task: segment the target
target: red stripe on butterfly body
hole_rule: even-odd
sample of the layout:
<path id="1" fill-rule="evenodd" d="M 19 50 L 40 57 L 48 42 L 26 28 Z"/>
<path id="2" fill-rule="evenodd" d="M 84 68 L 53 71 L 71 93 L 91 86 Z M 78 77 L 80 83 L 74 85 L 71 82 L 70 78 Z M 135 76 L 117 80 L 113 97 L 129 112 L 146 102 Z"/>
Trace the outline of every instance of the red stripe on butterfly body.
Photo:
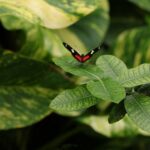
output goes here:
<path id="1" fill-rule="evenodd" d="M 82 57 L 79 55 L 74 55 L 74 56 L 78 61 L 82 62 Z"/>
<path id="2" fill-rule="evenodd" d="M 88 60 L 89 58 L 90 60 L 90 55 L 86 55 L 82 57 L 82 62 L 84 62 Z"/>

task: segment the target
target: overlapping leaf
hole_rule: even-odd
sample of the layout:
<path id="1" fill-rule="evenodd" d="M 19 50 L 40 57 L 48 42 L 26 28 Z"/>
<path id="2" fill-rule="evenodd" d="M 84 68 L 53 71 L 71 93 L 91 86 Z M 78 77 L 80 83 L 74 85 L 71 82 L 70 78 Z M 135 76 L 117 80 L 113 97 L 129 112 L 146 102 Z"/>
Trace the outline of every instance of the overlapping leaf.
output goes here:
<path id="1" fill-rule="evenodd" d="M 131 87 L 138 86 L 138 85 L 150 83 L 150 64 L 143 64 L 135 68 L 131 69 L 130 69 L 122 74 L 119 78 L 121 84 L 125 87 Z"/>
<path id="2" fill-rule="evenodd" d="M 75 75 L 88 77 L 88 78 L 97 80 L 101 78 L 102 76 L 103 78 L 103 71 L 101 69 L 94 65 L 86 65 L 85 63 L 85 65 L 82 63 L 80 63 L 75 60 L 73 59 L 75 58 L 63 57 L 61 58 L 57 58 L 53 59 L 56 64 L 62 68 L 67 72 L 71 73 Z"/>
<path id="3" fill-rule="evenodd" d="M 127 113 L 129 116 L 139 127 L 148 132 L 150 132 L 150 97 L 138 94 L 136 94 L 128 96 L 125 100 L 125 106 Z"/>
<path id="4" fill-rule="evenodd" d="M 127 71 L 127 67 L 126 66 L 121 60 L 114 56 L 110 55 L 105 55 L 101 56 L 97 59 L 96 64 L 99 68 L 103 70 L 105 74 L 105 77 L 110 77 L 114 79 L 117 79 L 122 73 Z"/>
<path id="5" fill-rule="evenodd" d="M 110 123 L 114 123 L 120 120 L 125 116 L 126 112 L 125 108 L 124 107 L 124 101 L 122 101 L 118 104 L 115 104 L 112 108 L 109 114 L 108 122 Z"/>
<path id="6" fill-rule="evenodd" d="M 87 85 L 87 87 L 91 94 L 98 98 L 108 101 L 114 102 L 115 103 L 119 103 L 125 96 L 125 90 L 119 83 L 115 81 L 110 78 L 103 78 L 105 79 L 101 79 L 97 81 L 90 81 Z"/>
<path id="7" fill-rule="evenodd" d="M 72 89 L 66 90 L 64 91 L 53 99 L 50 104 L 50 108 L 51 108 L 58 111 L 73 111 L 78 110 L 85 109 L 93 105 L 94 105 L 100 101 L 100 100 L 92 96 L 88 90 L 83 86 L 80 86 L 74 89 Z"/>

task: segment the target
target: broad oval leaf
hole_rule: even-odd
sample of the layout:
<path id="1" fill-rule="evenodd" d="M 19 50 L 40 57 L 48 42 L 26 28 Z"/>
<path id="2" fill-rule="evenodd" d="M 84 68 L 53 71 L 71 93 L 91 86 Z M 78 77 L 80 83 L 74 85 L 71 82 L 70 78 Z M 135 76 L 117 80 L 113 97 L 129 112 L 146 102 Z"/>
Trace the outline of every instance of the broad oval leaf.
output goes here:
<path id="1" fill-rule="evenodd" d="M 123 73 L 119 78 L 119 80 L 122 85 L 122 86 L 127 87 L 132 87 L 137 86 L 143 84 L 150 83 L 150 64 L 143 64 L 139 66 L 132 69 L 130 69 L 126 72 Z"/>
<path id="2" fill-rule="evenodd" d="M 55 63 L 57 65 L 64 69 L 65 71 L 73 74 L 79 76 L 84 76 L 90 78 L 88 79 L 92 79 L 99 80 L 102 76 L 103 78 L 103 71 L 101 69 L 94 65 L 89 65 L 82 63 L 78 62 L 75 60 L 73 59 L 75 58 L 64 57 L 60 57 L 62 58 L 54 58 L 53 60 Z"/>
<path id="3" fill-rule="evenodd" d="M 74 23 L 82 17 L 89 14 L 97 8 L 99 7 L 99 0 L 94 1 L 94 4 L 93 2 L 88 0 L 84 1 L 77 2 L 74 0 L 70 2 L 70 1 L 63 0 L 52 2 L 54 1 L 49 1 L 37 0 L 39 1 L 32 0 L 28 1 L 22 0 L 21 2 L 18 0 L 12 0 L 14 1 L 6 0 L 0 0 L 0 16 L 9 15 L 13 15 L 26 20 L 35 24 L 40 24 L 46 27 L 54 29 L 59 28 L 63 28 L 70 25 Z"/>
<path id="4" fill-rule="evenodd" d="M 124 61 L 122 61 L 116 57 L 111 55 L 104 55 L 102 56 L 101 56 L 97 59 L 96 64 L 98 67 L 104 71 L 106 77 L 110 77 L 114 79 L 118 79 L 116 78 L 122 74 L 122 73 L 127 71 L 127 67 L 126 66 L 123 62 Z"/>
<path id="5" fill-rule="evenodd" d="M 137 126 L 148 132 L 150 132 L 150 97 L 139 94 L 133 94 L 135 95 L 131 95 L 126 98 L 124 102 L 125 102 L 125 108 L 127 112 L 127 113 L 132 120 L 134 121 Z"/>
<path id="6" fill-rule="evenodd" d="M 23 127 L 30 125 L 42 119 L 51 113 L 51 111 L 48 107 L 50 100 L 54 98 L 58 92 L 58 90 L 62 85 L 65 86 L 67 80 L 63 80 L 63 78 L 51 68 L 50 64 L 39 61 L 36 61 L 7 51 L 0 55 L 0 111 L 0 129 L 9 129 Z M 50 89 L 57 89 L 56 91 Z"/>
<path id="7" fill-rule="evenodd" d="M 92 81 L 88 82 L 87 87 L 91 94 L 98 98 L 102 99 L 103 100 L 110 101 L 115 103 L 119 103 L 125 96 L 125 90 L 119 83 L 115 81 L 110 78 L 104 78 L 106 79 L 101 79 L 98 81 Z"/>
<path id="8" fill-rule="evenodd" d="M 60 112 L 67 111 L 73 111 L 78 110 L 85 109 L 93 105 L 94 105 L 100 101 L 100 100 L 92 96 L 88 90 L 84 87 L 82 86 L 80 86 L 74 89 L 72 89 L 66 90 L 61 93 L 52 100 L 50 104 L 50 108 L 55 110 L 59 112 L 60 110 Z"/>

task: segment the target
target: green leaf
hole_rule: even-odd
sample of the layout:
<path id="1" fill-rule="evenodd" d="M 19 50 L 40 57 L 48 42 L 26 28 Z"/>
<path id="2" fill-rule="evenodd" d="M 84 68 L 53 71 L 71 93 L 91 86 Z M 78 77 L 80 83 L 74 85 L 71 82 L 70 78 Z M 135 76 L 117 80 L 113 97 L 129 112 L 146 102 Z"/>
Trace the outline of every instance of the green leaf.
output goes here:
<path id="1" fill-rule="evenodd" d="M 8 129 L 25 127 L 39 121 L 51 113 L 51 111 L 48 107 L 50 100 L 57 94 L 54 91 L 42 88 L 37 87 L 17 86 L 11 85 L 13 86 L 1 86 L 0 91 L 0 111 L 1 109 L 0 116 L 0 129 Z"/>
<path id="2" fill-rule="evenodd" d="M 85 109 L 93 105 L 94 105 L 100 101 L 100 100 L 92 96 L 88 90 L 84 87 L 82 86 L 80 86 L 74 89 L 72 89 L 66 90 L 61 93 L 52 100 L 50 104 L 50 108 L 51 108 L 58 111 L 73 111 L 78 110 Z"/>
<path id="3" fill-rule="evenodd" d="M 0 129 L 7 129 L 23 127 L 30 125 L 42 119 L 51 113 L 51 111 L 48 107 L 49 103 L 54 97 L 58 92 L 60 87 L 65 87 L 69 83 L 64 80 L 61 75 L 60 75 L 51 68 L 50 64 L 39 61 L 37 61 L 6 51 L 0 55 L 0 111 Z M 58 89 L 55 91 L 50 89 Z"/>
<path id="4" fill-rule="evenodd" d="M 110 123 L 114 123 L 120 120 L 125 116 L 126 112 L 126 111 L 124 107 L 124 101 L 122 101 L 118 104 L 115 104 L 111 110 L 109 115 L 108 122 Z"/>
<path id="5" fill-rule="evenodd" d="M 37 26 L 30 26 L 25 29 L 26 35 L 26 40 L 23 45 L 19 52 L 20 53 L 23 55 L 39 60 L 47 60 L 49 62 L 51 61 L 51 57 L 54 56 L 61 56 L 61 55 L 66 53 L 66 51 L 63 46 L 61 40 L 56 33 L 50 30 L 48 30 L 41 28 Z"/>
<path id="6" fill-rule="evenodd" d="M 28 20 L 30 22 L 38 23 L 40 22 L 40 18 L 39 20 L 38 16 L 35 15 L 33 11 L 26 7 L 30 7 L 29 6 L 29 3 L 25 2 L 25 1 L 19 4 L 18 2 L 17 4 L 17 0 L 12 1 L 8 0 L 4 1 L 5 0 L 0 0 L 0 16 L 11 15 L 22 18 L 23 19 Z M 27 4 L 28 6 L 24 6 Z"/>
<path id="7" fill-rule="evenodd" d="M 27 56 L 38 60 L 43 59 L 47 57 L 50 58 L 50 52 L 45 50 L 44 45 L 44 38 L 43 34 L 42 29 L 36 26 L 28 26 L 25 30 L 26 36 L 26 40 L 23 45 L 19 52 L 21 54 L 25 56 Z M 40 50 L 43 49 L 42 51 Z"/>
<path id="8" fill-rule="evenodd" d="M 15 32 L 17 36 L 17 37 L 13 38 L 13 41 L 10 39 L 8 39 L 12 41 L 10 42 L 14 42 L 14 45 L 18 45 L 18 42 L 21 46 L 18 48 L 19 47 L 15 47 L 15 51 L 19 52 L 20 53 L 25 56 L 27 56 L 33 58 L 37 60 L 47 60 L 48 62 L 50 61 L 52 56 L 60 56 L 64 55 L 67 51 L 66 50 L 62 44 L 62 41 L 55 31 L 51 30 L 47 30 L 46 28 L 39 27 L 41 26 L 34 25 L 19 19 L 13 16 L 9 17 L 8 16 L 6 17 L 2 17 L 1 20 L 2 23 L 5 28 L 11 32 Z M 20 32 L 23 33 L 22 36 L 23 38 L 20 37 L 21 34 L 19 34 Z M 17 42 L 16 39 L 16 38 L 17 38 Z M 12 23 L 13 21 L 13 25 Z"/>
<path id="9" fill-rule="evenodd" d="M 1 17 L 1 21 L 2 25 L 6 28 L 5 29 L 10 30 L 14 30 L 23 29 L 31 26 L 34 24 L 30 24 L 30 23 L 25 21 L 25 20 L 17 18 L 19 17 L 13 16 L 3 16 L 5 17 Z"/>
<path id="10" fill-rule="evenodd" d="M 148 132 L 150 132 L 150 97 L 139 94 L 136 94 L 128 96 L 125 100 L 125 108 L 127 112 L 127 113 L 132 120 L 134 121 L 137 126 Z"/>
<path id="11" fill-rule="evenodd" d="M 105 36 L 106 32 L 108 28 L 109 22 L 109 8 L 108 1 L 106 0 L 100 0 L 99 3 L 99 8 L 89 15 L 83 18 L 79 21 L 73 25 L 68 28 L 57 30 L 58 35 L 62 38 L 62 40 L 69 44 L 75 49 L 82 53 L 83 53 L 94 48 L 100 44 L 103 40 Z"/>
<path id="12" fill-rule="evenodd" d="M 134 3 L 140 7 L 148 11 L 150 11 L 150 1 L 148 0 L 139 0 L 141 1 L 133 0 L 129 0 L 129 1 Z"/>
<path id="13" fill-rule="evenodd" d="M 53 1 L 51 0 L 47 0 L 47 2 L 51 5 L 55 7 L 57 7 L 64 10 L 64 11 L 73 15 L 75 15 L 79 17 L 82 16 L 82 17 L 86 15 L 84 14 L 88 14 L 94 10 L 98 7 L 99 7 L 101 0 L 96 0 L 92 1 L 88 0 L 80 1 L 77 2 L 76 0 L 68 1 L 70 0 L 57 0 Z"/>
<path id="14" fill-rule="evenodd" d="M 54 29 L 63 28 L 72 24 L 79 20 L 82 17 L 89 14 L 90 13 L 99 7 L 99 0 L 94 1 L 94 3 L 88 0 L 84 1 L 77 2 L 74 0 L 70 2 L 70 1 L 63 0 L 59 1 L 51 2 L 53 1 L 38 1 L 30 0 L 30 2 L 23 0 L 20 2 L 22 3 L 18 3 L 18 0 L 12 0 L 14 1 L 6 0 L 0 0 L 0 16 L 8 15 L 15 16 L 20 17 L 18 18 L 24 19 L 30 22 L 35 24 L 39 24 L 49 28 Z"/>
<path id="15" fill-rule="evenodd" d="M 150 32 L 147 32 L 150 30 L 150 26 L 143 26 L 145 27 L 140 27 L 128 30 L 125 30 L 127 31 L 121 33 L 118 37 L 115 43 L 114 44 L 112 51 L 114 51 L 114 55 L 123 60 L 127 65 L 129 67 L 137 66 L 142 63 L 149 62 L 150 62 L 150 50 L 149 46 L 150 40 L 148 37 L 150 37 Z"/>
<path id="16" fill-rule="evenodd" d="M 132 69 L 130 69 L 126 72 L 125 72 L 119 77 L 120 83 L 123 85 L 121 86 L 128 87 L 132 87 L 137 86 L 143 84 L 150 83 L 150 64 L 143 64 L 139 66 Z"/>
<path id="17" fill-rule="evenodd" d="M 0 85 L 5 86 L 3 85 L 10 86 L 34 86 L 36 85 L 47 88 L 48 87 L 55 89 L 61 88 L 63 83 L 63 85 L 67 85 L 68 84 L 62 75 L 61 75 L 56 71 L 52 65 L 44 62 L 38 61 L 28 58 L 27 58 L 7 51 L 0 55 Z M 56 83 L 57 81 L 57 85 Z"/>
<path id="18" fill-rule="evenodd" d="M 68 57 L 63 57 L 59 58 L 55 58 L 53 59 L 56 65 L 60 66 L 62 68 L 67 72 L 71 73 L 78 76 L 84 76 L 90 78 L 88 79 L 92 79 L 99 80 L 102 76 L 103 78 L 103 71 L 101 69 L 94 65 L 89 65 L 81 63 L 77 62 L 79 61 L 74 60 L 74 58 Z"/>
<path id="19" fill-rule="evenodd" d="M 127 71 L 127 67 L 126 66 L 123 62 L 124 61 L 122 61 L 116 57 L 111 55 L 105 55 L 101 56 L 97 59 L 96 64 L 99 68 L 103 70 L 105 74 L 105 77 L 110 77 L 114 79 L 117 79 L 122 73 Z"/>
<path id="20" fill-rule="evenodd" d="M 98 81 L 90 81 L 87 85 L 87 87 L 91 94 L 98 98 L 102 99 L 103 100 L 110 101 L 115 103 L 119 103 L 125 96 L 125 90 L 119 83 L 115 81 L 110 78 L 104 78 L 106 79 L 101 79 Z"/>

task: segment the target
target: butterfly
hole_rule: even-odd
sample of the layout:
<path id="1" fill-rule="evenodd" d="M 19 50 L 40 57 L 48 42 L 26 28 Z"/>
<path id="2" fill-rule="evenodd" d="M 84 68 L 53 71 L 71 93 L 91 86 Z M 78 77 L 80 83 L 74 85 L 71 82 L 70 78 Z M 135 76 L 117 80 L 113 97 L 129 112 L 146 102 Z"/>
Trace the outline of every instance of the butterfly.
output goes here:
<path id="1" fill-rule="evenodd" d="M 95 53 L 99 50 L 100 50 L 100 46 L 97 47 L 93 49 L 85 55 L 83 54 L 81 55 L 69 45 L 67 43 L 63 42 L 64 47 L 69 50 L 74 58 L 78 61 L 82 63 L 83 63 L 90 59 L 93 55 Z"/>

